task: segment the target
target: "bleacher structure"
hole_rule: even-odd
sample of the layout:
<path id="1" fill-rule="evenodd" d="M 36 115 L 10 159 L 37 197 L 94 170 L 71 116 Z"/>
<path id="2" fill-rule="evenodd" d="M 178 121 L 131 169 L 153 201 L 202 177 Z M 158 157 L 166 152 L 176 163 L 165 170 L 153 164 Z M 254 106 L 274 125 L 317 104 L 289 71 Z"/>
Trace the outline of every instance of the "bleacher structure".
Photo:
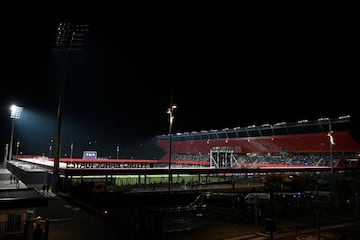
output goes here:
<path id="1" fill-rule="evenodd" d="M 303 120 L 289 123 L 283 122 L 272 124 L 264 124 L 260 126 L 255 126 L 228 128 L 220 130 L 205 130 L 198 132 L 194 131 L 190 133 L 186 132 L 169 135 L 159 135 L 157 141 L 157 145 L 164 149 L 166 153 L 162 158 L 165 162 L 169 157 L 169 148 L 171 140 L 171 154 L 172 164 L 205 166 L 219 168 L 227 168 L 240 167 L 247 163 L 247 166 L 256 166 L 256 164 L 273 163 L 288 165 L 295 164 L 307 164 L 305 160 L 298 158 L 301 156 L 308 159 L 316 156 L 317 159 L 312 161 L 317 165 L 333 164 L 333 166 L 358 166 L 360 149 L 360 144 L 353 135 L 351 117 L 348 115 L 335 118 L 322 118 L 315 120 Z"/>

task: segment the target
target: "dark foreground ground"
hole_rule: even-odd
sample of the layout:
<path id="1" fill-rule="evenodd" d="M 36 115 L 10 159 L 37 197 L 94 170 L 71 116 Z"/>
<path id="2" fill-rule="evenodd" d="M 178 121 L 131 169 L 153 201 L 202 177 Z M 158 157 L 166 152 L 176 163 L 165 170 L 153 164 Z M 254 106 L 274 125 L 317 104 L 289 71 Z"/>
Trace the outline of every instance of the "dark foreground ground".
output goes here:
<path id="1" fill-rule="evenodd" d="M 204 240 L 209 239 L 218 240 L 258 240 L 271 239 L 270 232 L 266 231 L 264 223 L 259 221 L 257 225 L 253 222 L 245 223 L 221 217 L 191 215 L 180 211 L 180 213 L 159 211 L 160 207 L 155 209 L 144 206 L 134 208 L 130 201 L 126 207 L 123 201 L 118 209 L 107 209 L 106 198 L 95 207 L 77 199 L 71 198 L 66 195 L 59 195 L 49 199 L 49 206 L 37 209 L 37 214 L 44 219 L 49 219 L 50 223 L 48 240 L 66 239 L 89 240 L 97 239 L 108 240 L 112 239 L 133 240 L 137 239 L 180 240 Z M 350 239 L 354 240 L 360 239 L 360 222 L 356 214 L 345 210 L 342 214 L 328 214 L 322 211 L 318 222 L 315 214 L 311 214 L 305 217 L 299 217 L 295 215 L 285 216 L 278 216 L 277 227 L 271 238 L 288 240 L 292 239 L 301 240 L 319 239 L 324 240 Z M 146 196 L 138 194 L 139 202 L 146 203 Z M 104 204 L 104 209 L 98 206 Z M 163 205 L 168 206 L 165 200 Z"/>

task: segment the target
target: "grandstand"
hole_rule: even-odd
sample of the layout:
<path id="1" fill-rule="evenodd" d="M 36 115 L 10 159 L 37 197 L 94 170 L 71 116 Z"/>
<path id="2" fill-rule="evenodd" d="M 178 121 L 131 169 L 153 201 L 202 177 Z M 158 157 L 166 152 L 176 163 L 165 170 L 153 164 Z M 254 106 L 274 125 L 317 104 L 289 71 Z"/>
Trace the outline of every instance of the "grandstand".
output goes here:
<path id="1" fill-rule="evenodd" d="M 341 167 L 359 167 L 359 162 L 360 144 L 352 134 L 352 126 L 351 117 L 348 115 L 335 118 L 322 118 L 315 120 L 304 120 L 290 123 L 282 122 L 274 124 L 264 124 L 260 126 L 255 126 L 228 128 L 220 130 L 213 130 L 187 133 L 189 132 L 178 133 L 171 135 L 161 135 L 157 136 L 157 145 L 163 149 L 166 153 L 160 160 L 165 163 L 169 158 L 169 147 L 171 138 L 171 164 L 181 166 L 187 165 L 196 166 L 206 166 L 218 168 L 227 168 L 273 166 L 318 166 Z"/>

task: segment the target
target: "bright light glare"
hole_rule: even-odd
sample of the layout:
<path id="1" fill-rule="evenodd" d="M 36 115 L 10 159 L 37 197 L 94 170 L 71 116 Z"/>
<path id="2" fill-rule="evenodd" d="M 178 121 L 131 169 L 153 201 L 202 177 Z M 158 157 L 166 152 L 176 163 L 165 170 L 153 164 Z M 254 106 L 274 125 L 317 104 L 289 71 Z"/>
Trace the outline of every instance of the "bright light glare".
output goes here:
<path id="1" fill-rule="evenodd" d="M 18 107 L 18 106 L 13 104 L 10 108 L 11 111 L 10 118 L 16 119 L 20 119 L 21 113 L 23 109 L 22 107 Z"/>

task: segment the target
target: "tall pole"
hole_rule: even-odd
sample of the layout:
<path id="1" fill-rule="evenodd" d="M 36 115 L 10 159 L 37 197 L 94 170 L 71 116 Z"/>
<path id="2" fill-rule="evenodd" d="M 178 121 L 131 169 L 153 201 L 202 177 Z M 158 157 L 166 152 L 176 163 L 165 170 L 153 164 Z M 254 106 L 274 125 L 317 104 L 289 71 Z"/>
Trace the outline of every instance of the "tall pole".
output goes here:
<path id="1" fill-rule="evenodd" d="M 172 133 L 169 132 L 169 149 L 168 166 L 168 191 L 172 190 L 171 189 L 172 182 L 171 167 L 171 159 L 172 161 L 171 157 L 172 153 L 171 155 L 172 149 Z"/>
<path id="2" fill-rule="evenodd" d="M 49 156 L 47 157 L 51 158 L 52 145 L 49 145 Z"/>
<path id="3" fill-rule="evenodd" d="M 73 141 L 70 146 L 70 156 L 71 160 L 73 156 L 73 150 L 74 146 Z"/>
<path id="4" fill-rule="evenodd" d="M 16 145 L 16 155 L 18 155 L 19 151 L 20 142 L 21 141 L 17 140 Z"/>
<path id="5" fill-rule="evenodd" d="M 333 131 L 332 132 L 331 122 L 329 119 L 329 131 L 328 135 L 329 139 L 330 156 L 330 160 L 331 174 L 335 173 L 334 172 L 333 153 L 333 145 L 335 145 L 334 139 L 332 135 Z"/>
<path id="6" fill-rule="evenodd" d="M 172 190 L 171 189 L 172 180 L 171 169 L 172 145 L 172 128 L 174 117 L 174 110 L 176 109 L 176 105 L 173 105 L 172 102 L 172 97 L 170 100 L 170 106 L 167 111 L 167 112 L 169 115 L 169 149 L 168 166 L 168 191 Z"/>
<path id="7" fill-rule="evenodd" d="M 67 59 L 67 51 L 65 48 L 64 55 L 64 60 L 62 68 L 60 83 L 59 94 L 58 108 L 57 117 L 57 121 L 55 138 L 54 153 L 54 164 L 53 171 L 52 188 L 52 192 L 54 193 L 58 193 L 58 189 L 59 167 L 60 157 L 61 141 L 62 119 L 63 114 L 64 96 L 64 87 L 65 75 Z"/>
<path id="8" fill-rule="evenodd" d="M 317 240 L 318 240 L 322 239 L 320 237 L 320 211 L 319 194 L 319 184 L 317 180 L 316 179 L 315 185 L 316 183 L 316 216 L 317 232 Z"/>
<path id="9" fill-rule="evenodd" d="M 78 50 L 82 48 L 82 43 L 84 39 L 85 32 L 89 31 L 88 30 L 88 25 L 80 25 L 68 23 L 60 23 L 57 28 L 56 49 L 63 52 L 63 63 L 62 67 L 60 83 L 59 92 L 59 97 L 57 117 L 57 121 L 55 137 L 54 156 L 53 176 L 52 183 L 52 193 L 58 193 L 59 169 L 60 156 L 61 142 L 61 136 L 62 122 L 64 103 L 64 98 L 65 80 L 68 61 L 68 56 L 70 51 L 74 50 Z"/>
<path id="10" fill-rule="evenodd" d="M 15 118 L 13 118 L 12 121 L 12 126 L 11 133 L 10 144 L 9 153 L 8 160 L 10 161 L 12 160 L 12 156 L 13 140 L 14 128 L 15 122 Z"/>
<path id="11" fill-rule="evenodd" d="M 116 150 L 116 159 L 120 158 L 119 157 L 119 149 L 120 149 L 119 145 L 117 145 Z"/>

